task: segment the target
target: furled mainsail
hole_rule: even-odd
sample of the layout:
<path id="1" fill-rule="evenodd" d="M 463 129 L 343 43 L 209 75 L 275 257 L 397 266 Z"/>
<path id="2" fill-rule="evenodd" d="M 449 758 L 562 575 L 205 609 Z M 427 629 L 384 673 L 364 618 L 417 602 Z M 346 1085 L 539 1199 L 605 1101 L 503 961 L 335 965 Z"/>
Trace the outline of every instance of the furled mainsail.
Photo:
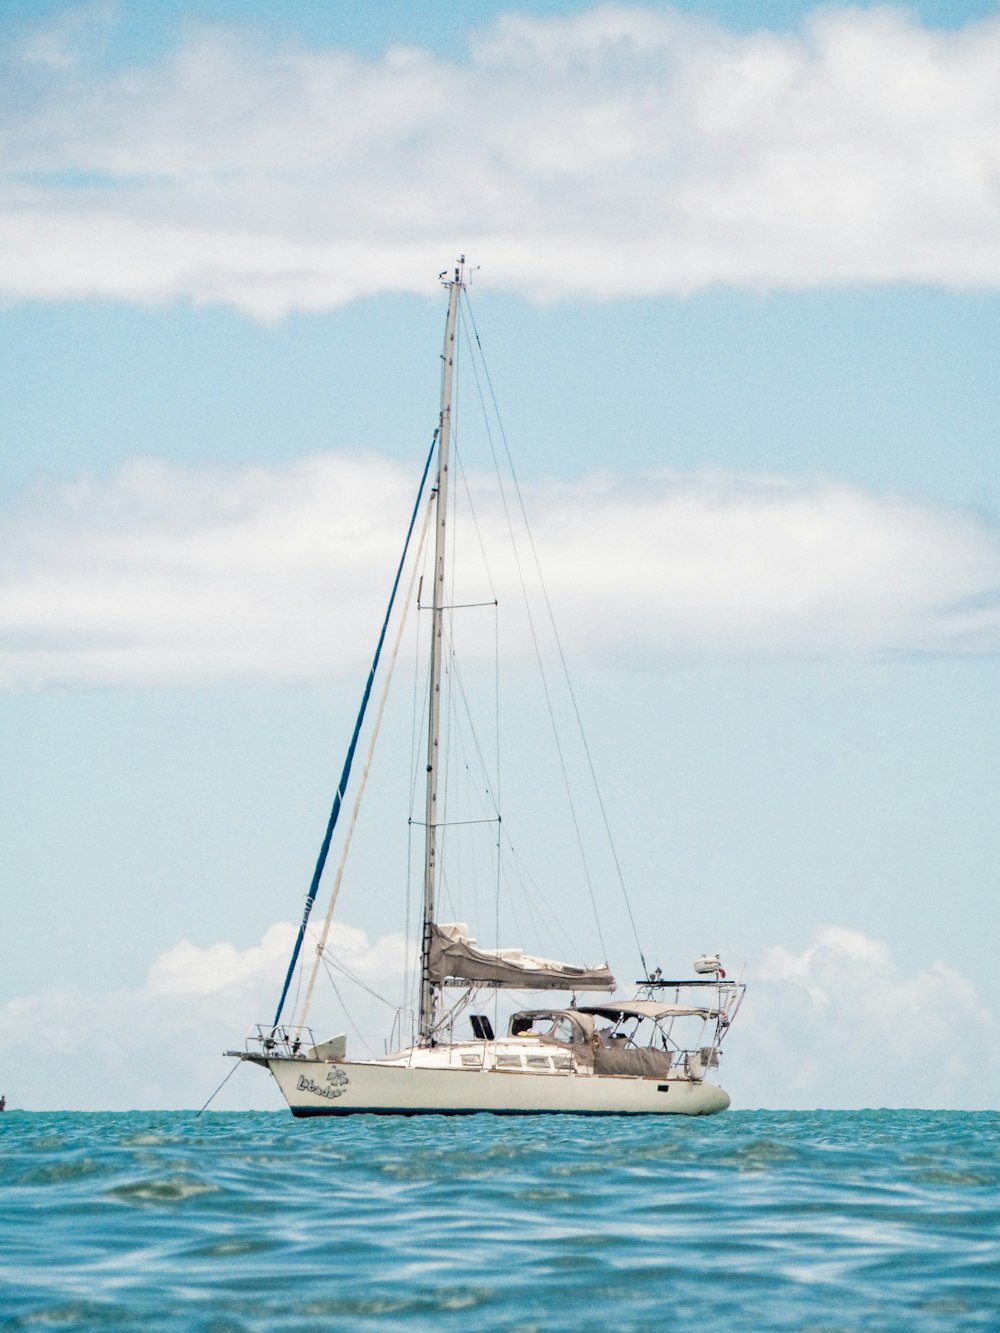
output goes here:
<path id="1" fill-rule="evenodd" d="M 464 923 L 430 925 L 429 969 L 431 981 L 438 986 L 449 980 L 523 989 L 551 989 L 575 991 L 614 991 L 616 983 L 607 966 L 580 967 L 525 954 L 519 949 L 484 950 L 477 947 Z"/>

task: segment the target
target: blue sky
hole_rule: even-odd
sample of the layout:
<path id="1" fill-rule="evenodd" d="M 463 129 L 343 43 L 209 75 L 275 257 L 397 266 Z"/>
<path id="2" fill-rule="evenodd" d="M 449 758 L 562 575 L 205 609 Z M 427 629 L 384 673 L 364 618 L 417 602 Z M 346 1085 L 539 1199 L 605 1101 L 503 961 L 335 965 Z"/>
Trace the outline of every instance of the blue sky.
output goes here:
<path id="1" fill-rule="evenodd" d="M 0 1011 L 0 1084 L 13 1104 L 40 1108 L 198 1105 L 226 1071 L 216 1054 L 266 1013 L 322 830 L 407 500 L 436 414 L 442 301 L 435 275 L 462 249 L 477 263 L 471 300 L 547 567 L 635 913 L 668 971 L 716 948 L 754 983 L 724 1073 L 737 1105 L 998 1105 L 1000 1037 L 982 967 L 997 951 L 1000 502 L 996 353 L 1000 332 L 1000 19 L 993 4 L 827 7 L 787 4 L 449 6 L 447 22 L 410 5 L 13 3 L 0 33 L 6 91 L 0 249 L 0 660 L 5 886 Z M 405 799 L 379 769 L 374 789 L 396 832 L 362 826 L 355 889 L 343 898 L 340 945 L 358 973 L 391 990 L 403 947 L 370 885 L 391 882 L 405 853 Z M 556 786 L 538 775 L 507 793 L 558 913 L 574 914 L 557 840 L 530 829 L 531 805 L 559 804 Z M 231 1105 L 277 1105 L 268 1082 L 244 1070 L 225 1091 Z M 613 908 L 606 929 L 612 964 L 628 976 L 630 939 Z M 536 744 L 528 714 L 514 718 L 508 752 Z M 523 702 L 518 665 L 508 695 Z"/>

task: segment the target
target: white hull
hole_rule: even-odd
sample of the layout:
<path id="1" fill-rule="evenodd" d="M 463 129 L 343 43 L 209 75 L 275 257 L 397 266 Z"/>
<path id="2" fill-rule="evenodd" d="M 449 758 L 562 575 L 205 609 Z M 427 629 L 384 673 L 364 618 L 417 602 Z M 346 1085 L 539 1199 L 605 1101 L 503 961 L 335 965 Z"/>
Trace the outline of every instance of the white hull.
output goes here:
<path id="1" fill-rule="evenodd" d="M 664 1079 L 599 1075 L 572 1070 L 546 1073 L 512 1072 L 490 1068 L 421 1067 L 399 1062 L 333 1062 L 274 1057 L 266 1061 L 294 1116 L 365 1114 L 470 1114 L 480 1112 L 499 1114 L 665 1114 L 706 1115 L 725 1110 L 731 1102 L 727 1092 L 715 1085 L 673 1073 Z"/>

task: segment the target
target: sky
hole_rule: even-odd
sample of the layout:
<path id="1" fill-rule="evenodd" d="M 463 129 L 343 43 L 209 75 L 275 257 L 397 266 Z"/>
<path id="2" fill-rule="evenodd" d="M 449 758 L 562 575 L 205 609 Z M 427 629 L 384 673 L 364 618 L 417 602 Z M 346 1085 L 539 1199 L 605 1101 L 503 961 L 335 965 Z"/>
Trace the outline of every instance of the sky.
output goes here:
<path id="1" fill-rule="evenodd" d="M 1000 1031 L 987 971 L 1000 946 L 1000 468 L 1000 14 L 995 3 L 823 6 L 798 3 L 452 3 L 445 13 L 405 4 L 7 0 L 0 28 L 0 865 L 0 1088 L 11 1105 L 37 1110 L 200 1107 L 231 1068 L 220 1056 L 272 1015 L 437 411 L 444 296 L 437 275 L 467 254 L 471 305 L 567 657 L 614 846 L 649 962 L 677 975 L 708 950 L 749 985 L 721 1075 L 736 1107 L 1000 1107 Z M 395 774 L 379 749 L 333 932 L 338 955 L 367 989 L 342 985 L 319 1016 L 362 1053 L 389 1036 L 391 1005 L 411 956 L 405 906 L 410 771 Z M 529 638 L 511 617 L 512 663 L 503 679 L 503 818 L 560 928 L 594 962 L 605 951 L 628 994 L 636 953 L 608 852 L 596 852 L 601 944 L 589 937 L 572 836 L 554 829 L 565 796 L 529 700 Z M 280 1096 L 262 1071 L 241 1066 L 213 1106 L 279 1108 Z M 467 484 L 487 536 L 504 526 L 471 451 Z M 385 717 L 410 765 L 412 718 L 405 698 Z M 470 653 L 470 678 L 488 677 L 492 628 Z M 513 567 L 499 565 L 500 621 L 516 592 Z M 583 797 L 587 839 L 604 820 Z"/>

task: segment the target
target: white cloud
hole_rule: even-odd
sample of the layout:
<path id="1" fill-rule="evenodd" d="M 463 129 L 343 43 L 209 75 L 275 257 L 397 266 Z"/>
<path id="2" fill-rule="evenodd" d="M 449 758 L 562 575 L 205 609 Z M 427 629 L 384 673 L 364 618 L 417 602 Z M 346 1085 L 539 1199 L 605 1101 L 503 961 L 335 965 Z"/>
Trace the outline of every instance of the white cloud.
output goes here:
<path id="1" fill-rule="evenodd" d="M 281 964 L 289 959 L 297 931 L 290 923 L 277 923 L 266 932 L 260 944 L 241 950 L 229 942 L 221 942 L 203 949 L 184 939 L 153 962 L 147 978 L 146 994 L 151 997 L 204 997 L 240 987 L 253 987 L 262 979 L 274 980 L 280 973 Z"/>
<path id="2" fill-rule="evenodd" d="M 491 285 L 545 298 L 690 291 L 714 283 L 789 286 L 904 281 L 995 287 L 1000 281 L 1000 20 L 988 19 L 951 32 L 926 28 L 903 8 L 818 8 L 798 32 L 737 34 L 670 10 L 604 5 L 569 17 L 538 19 L 512 13 L 471 37 L 468 57 L 450 62 L 423 50 L 394 46 L 378 59 L 222 28 L 194 27 L 159 65 L 106 74 L 87 56 L 81 31 L 39 29 L 10 61 L 0 202 L 0 292 L 10 298 L 107 296 L 125 300 L 227 302 L 264 319 L 298 308 L 324 308 L 382 289 L 427 291 L 428 279 L 461 247 L 483 263 Z"/>
<path id="3" fill-rule="evenodd" d="M 15 679 L 109 681 L 310 678 L 346 661 L 357 666 L 371 647 L 413 499 L 414 481 L 378 460 L 315 458 L 291 467 L 189 472 L 150 461 L 126 465 L 108 485 L 86 481 L 36 496 L 8 527 L 1 619 Z"/>
<path id="4" fill-rule="evenodd" d="M 327 455 L 283 467 L 186 470 L 151 461 L 129 463 L 108 481 L 45 486 L 0 518 L 0 683 L 9 688 L 55 683 L 116 683 L 323 679 L 368 663 L 413 499 L 413 478 L 382 459 Z M 539 485 L 525 497 L 562 638 L 577 661 L 635 662 L 757 654 L 995 653 L 1000 645 L 1000 534 L 984 520 L 967 512 L 895 497 L 878 497 L 841 483 L 704 472 L 623 479 L 601 474 L 567 485 Z M 517 617 L 517 577 L 508 557 L 497 556 L 492 572 L 514 653 L 530 651 Z M 503 516 L 495 499 L 472 478 L 479 526 L 489 550 L 507 550 Z M 469 572 L 466 593 L 480 599 L 488 585 L 478 566 Z"/>
<path id="5" fill-rule="evenodd" d="M 144 993 L 149 998 L 190 996 L 200 998 L 235 991 L 254 991 L 263 983 L 273 988 L 276 980 L 283 980 L 299 927 L 284 922 L 275 924 L 267 930 L 260 944 L 241 949 L 226 941 L 202 948 L 185 939 L 158 957 L 150 967 Z M 372 946 L 363 930 L 335 922 L 331 927 L 328 947 L 350 970 L 353 975 L 383 984 L 388 976 L 401 975 L 412 955 L 403 936 L 383 935 Z M 311 945 L 319 938 L 316 925 L 311 925 L 303 947 L 303 956 L 312 958 Z"/>
<path id="6" fill-rule="evenodd" d="M 6 1088 L 11 1105 L 34 1109 L 190 1108 L 202 1105 L 231 1068 L 221 1057 L 224 1049 L 240 1049 L 252 1024 L 271 1021 L 297 927 L 279 922 L 266 931 L 260 943 L 242 949 L 227 941 L 204 947 L 183 940 L 153 960 L 143 987 L 101 993 L 77 988 L 48 988 L 34 995 L 12 999 L 0 1008 L 0 1057 L 8 1070 L 17 1070 L 17 1085 Z M 373 990 L 396 1002 L 405 966 L 412 966 L 413 951 L 401 936 L 388 934 L 372 942 L 357 928 L 334 924 L 329 949 L 364 984 L 361 988 L 337 973 L 338 992 L 350 1009 L 350 1016 L 366 1037 L 377 1043 L 390 1032 L 394 1010 L 371 996 Z M 285 1105 L 264 1071 L 246 1065 L 238 1071 L 216 1103 L 217 1110 Z M 313 1009 L 312 1024 L 332 1023 L 330 1030 L 314 1027 L 318 1039 L 346 1029 L 351 1051 L 360 1058 L 377 1052 L 362 1048 L 339 1001 L 325 984 Z M 283 1018 L 291 1022 L 291 1002 Z"/>
<path id="7" fill-rule="evenodd" d="M 968 976 L 939 961 L 908 975 L 902 974 L 887 944 L 845 927 L 827 927 L 799 954 L 774 945 L 755 970 L 745 1006 L 733 1031 L 727 1074 L 742 1104 L 793 1108 L 903 1105 L 949 1109 L 982 1109 L 996 1105 L 1000 1075 L 1000 1028 Z"/>

